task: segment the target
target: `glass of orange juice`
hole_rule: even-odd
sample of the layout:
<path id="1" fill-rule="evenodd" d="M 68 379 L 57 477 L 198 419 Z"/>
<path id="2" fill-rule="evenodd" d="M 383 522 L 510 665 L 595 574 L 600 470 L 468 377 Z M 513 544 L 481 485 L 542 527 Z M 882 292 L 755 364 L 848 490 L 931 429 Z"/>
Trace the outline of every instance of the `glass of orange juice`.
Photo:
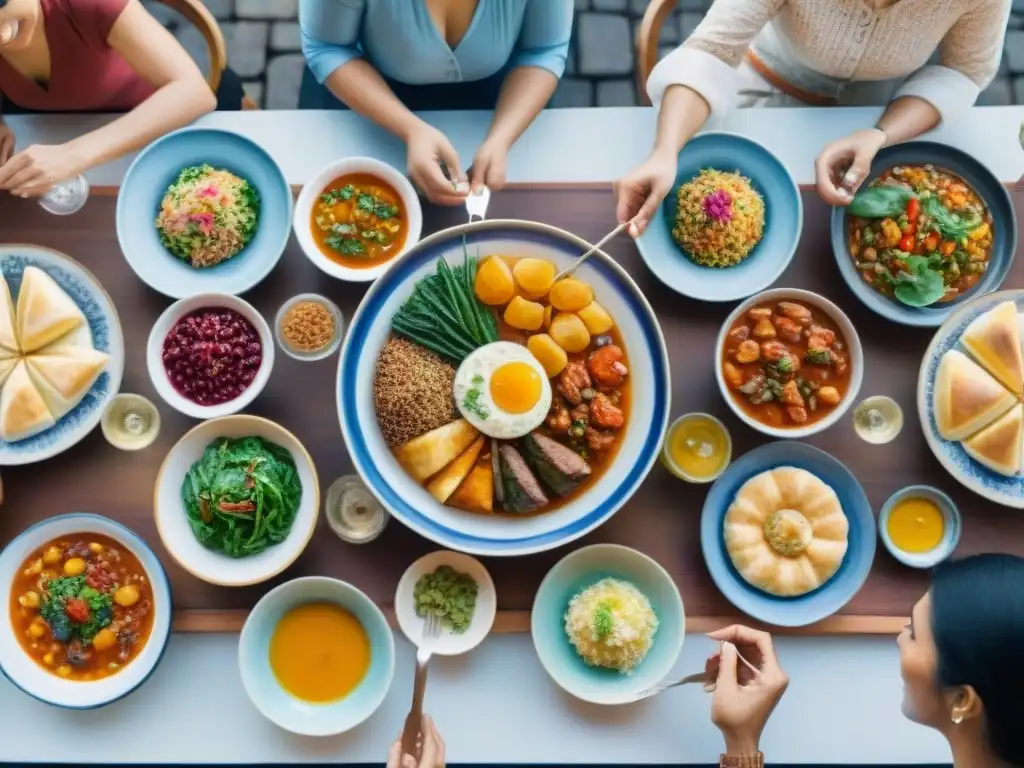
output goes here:
<path id="1" fill-rule="evenodd" d="M 664 466 L 675 476 L 688 482 L 701 484 L 711 482 L 719 477 L 731 461 L 732 447 L 731 437 L 725 425 L 718 418 L 706 413 L 688 413 L 676 419 L 669 428 L 662 446 L 661 459 Z"/>

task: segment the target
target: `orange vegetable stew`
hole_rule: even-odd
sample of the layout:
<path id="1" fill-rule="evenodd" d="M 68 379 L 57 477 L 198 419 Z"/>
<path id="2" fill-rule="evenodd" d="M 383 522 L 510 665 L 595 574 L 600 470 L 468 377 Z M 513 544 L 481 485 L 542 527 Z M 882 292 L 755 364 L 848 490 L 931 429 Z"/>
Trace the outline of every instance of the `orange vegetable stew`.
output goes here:
<path id="1" fill-rule="evenodd" d="M 12 624 L 25 652 L 46 669 L 61 677 L 78 681 L 97 680 L 114 674 L 135 658 L 147 642 L 153 623 L 153 596 L 151 584 L 139 560 L 117 542 L 107 537 L 91 534 L 73 534 L 49 542 L 30 555 L 20 568 L 11 590 L 10 611 Z"/>
<path id="2" fill-rule="evenodd" d="M 333 261 L 351 268 L 368 268 L 387 262 L 401 251 L 407 235 L 408 221 L 400 195 L 393 187 L 378 177 L 368 174 L 348 174 L 335 179 L 322 192 L 312 208 L 310 225 L 314 239 L 322 253 Z"/>
<path id="3" fill-rule="evenodd" d="M 850 364 L 847 344 L 836 324 L 825 313 L 813 306 L 795 302 L 757 304 L 736 321 L 728 332 L 721 362 L 723 375 L 735 401 L 752 418 L 772 428 L 794 428 L 804 426 L 826 417 L 846 396 L 850 380 Z"/>

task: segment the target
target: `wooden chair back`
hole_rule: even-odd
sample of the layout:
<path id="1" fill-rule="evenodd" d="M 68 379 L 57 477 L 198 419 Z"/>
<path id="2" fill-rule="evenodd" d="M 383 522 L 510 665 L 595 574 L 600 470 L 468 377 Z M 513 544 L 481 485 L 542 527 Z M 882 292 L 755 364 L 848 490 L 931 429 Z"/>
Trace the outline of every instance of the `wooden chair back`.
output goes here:
<path id="1" fill-rule="evenodd" d="M 223 34 L 216 20 L 201 0 L 159 0 L 164 4 L 182 16 L 200 32 L 208 47 L 209 64 L 208 83 L 212 91 L 217 92 L 223 73 L 227 66 L 227 50 Z M 258 106 L 244 95 L 242 109 L 258 109 Z"/>
<path id="2" fill-rule="evenodd" d="M 636 41 L 636 65 L 637 91 L 640 103 L 644 105 L 650 105 L 651 101 L 646 89 L 646 83 L 658 60 L 660 34 L 665 23 L 677 4 L 677 0 L 650 0 L 641 22 Z"/>

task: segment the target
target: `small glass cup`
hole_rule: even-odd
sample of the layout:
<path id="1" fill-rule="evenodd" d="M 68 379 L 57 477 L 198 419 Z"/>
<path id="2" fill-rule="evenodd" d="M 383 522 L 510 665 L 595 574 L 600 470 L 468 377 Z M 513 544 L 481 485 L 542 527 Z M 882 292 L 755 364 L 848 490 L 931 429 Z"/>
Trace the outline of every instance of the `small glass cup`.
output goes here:
<path id="1" fill-rule="evenodd" d="M 387 525 L 390 515 L 369 491 L 361 479 L 356 475 L 348 475 L 338 478 L 327 491 L 325 513 L 329 525 L 337 536 L 348 543 L 359 544 L 369 543 L 379 537 Z"/>
<path id="2" fill-rule="evenodd" d="M 867 398 L 857 405 L 853 413 L 854 430 L 860 438 L 866 442 L 879 445 L 888 443 L 895 439 L 901 431 L 904 423 L 904 419 L 902 409 L 896 401 L 886 396 L 879 395 Z"/>
<path id="3" fill-rule="evenodd" d="M 120 450 L 129 451 L 140 450 L 149 446 L 155 441 L 160 431 L 161 422 L 159 412 L 153 402 L 140 395 L 123 393 L 115 396 L 103 414 L 101 421 L 101 430 L 109 443 Z"/>
<path id="4" fill-rule="evenodd" d="M 84 175 L 80 175 L 57 184 L 37 200 L 41 208 L 54 215 L 72 215 L 83 208 L 89 197 L 90 186 Z"/>

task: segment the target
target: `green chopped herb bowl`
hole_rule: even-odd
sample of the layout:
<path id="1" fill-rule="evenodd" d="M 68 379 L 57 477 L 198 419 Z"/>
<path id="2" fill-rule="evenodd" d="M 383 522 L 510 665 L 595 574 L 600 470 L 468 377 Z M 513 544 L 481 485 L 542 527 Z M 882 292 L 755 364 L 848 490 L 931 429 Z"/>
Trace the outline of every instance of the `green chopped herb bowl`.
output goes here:
<path id="1" fill-rule="evenodd" d="M 463 654 L 478 646 L 491 631 L 495 619 L 497 605 L 495 588 L 492 578 L 484 566 L 476 559 L 470 556 L 446 550 L 440 550 L 424 556 L 412 564 L 403 575 L 398 585 L 394 602 L 396 616 L 400 627 L 410 642 L 419 647 L 428 647 L 434 654 L 451 656 Z M 448 566 L 459 574 L 464 574 L 477 583 L 477 593 L 468 627 L 462 632 L 455 632 L 446 622 L 442 622 L 441 636 L 436 639 L 424 639 L 425 619 L 417 614 L 416 586 L 423 577 L 433 573 L 443 566 Z M 467 609 L 471 606 L 463 606 L 460 601 L 460 608 Z"/>

